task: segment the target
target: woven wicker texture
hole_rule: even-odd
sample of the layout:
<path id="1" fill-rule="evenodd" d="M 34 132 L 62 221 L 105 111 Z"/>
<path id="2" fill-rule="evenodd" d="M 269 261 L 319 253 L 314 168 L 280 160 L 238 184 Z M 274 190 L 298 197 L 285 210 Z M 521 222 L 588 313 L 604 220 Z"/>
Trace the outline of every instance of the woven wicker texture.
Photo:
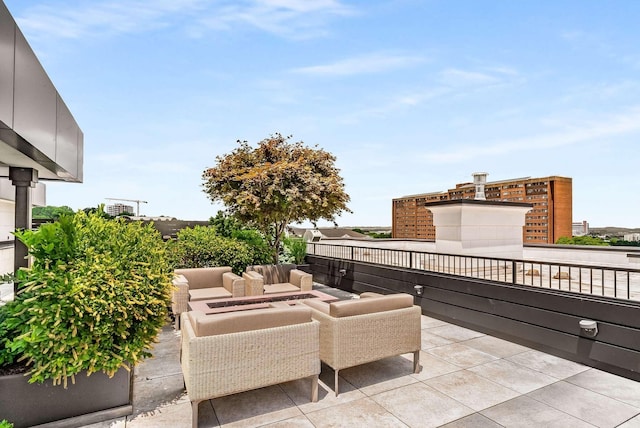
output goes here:
<path id="1" fill-rule="evenodd" d="M 179 318 L 182 313 L 188 311 L 189 293 L 189 289 L 192 288 L 192 284 L 196 281 L 198 289 L 218 287 L 222 287 L 230 293 L 232 297 L 243 297 L 245 294 L 245 287 L 244 280 L 240 277 L 232 273 L 230 267 L 217 267 L 213 268 L 202 268 L 180 269 L 175 269 L 176 277 L 173 282 L 174 288 L 172 296 L 172 310 L 175 317 Z"/>
<path id="2" fill-rule="evenodd" d="M 189 293 L 188 283 L 178 283 L 174 281 L 174 286 L 172 298 L 172 311 L 175 316 L 179 316 L 183 312 L 187 311 L 188 300 L 189 296 L 188 291 Z"/>
<path id="3" fill-rule="evenodd" d="M 421 309 L 417 305 L 413 307 L 347 317 L 337 318 L 313 309 L 313 318 L 320 321 L 320 359 L 336 370 L 358 365 L 388 357 L 411 352 L 419 351 L 421 346 L 421 334 L 420 323 Z"/>
<path id="4" fill-rule="evenodd" d="M 261 275 L 256 272 L 243 272 L 243 278 L 245 281 L 245 296 L 256 296 L 264 294 L 264 281 Z"/>
<path id="5" fill-rule="evenodd" d="M 243 276 L 245 280 L 246 291 L 246 295 L 261 295 L 269 285 L 277 285 L 289 283 L 297 288 L 297 291 L 308 291 L 312 290 L 313 278 L 311 274 L 296 269 L 294 264 L 281 264 L 279 265 L 260 265 L 248 266 Z M 294 291 L 292 290 L 283 290 L 282 287 L 276 287 L 268 292 L 272 292 Z"/>
<path id="6" fill-rule="evenodd" d="M 315 321 L 306 323 L 258 330 L 212 336 L 196 337 L 186 312 L 182 317 L 182 368 L 188 395 L 192 402 L 231 394 L 320 374 L 319 345 L 319 323 Z"/>

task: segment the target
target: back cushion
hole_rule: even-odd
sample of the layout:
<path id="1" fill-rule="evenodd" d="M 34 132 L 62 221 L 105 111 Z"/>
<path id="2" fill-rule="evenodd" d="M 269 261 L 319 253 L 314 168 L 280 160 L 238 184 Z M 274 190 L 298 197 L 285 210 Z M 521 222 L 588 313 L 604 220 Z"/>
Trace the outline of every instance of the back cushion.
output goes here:
<path id="1" fill-rule="evenodd" d="M 289 282 L 289 272 L 297 266 L 294 264 L 280 264 L 278 265 L 260 265 L 248 266 L 246 270 L 249 271 L 253 270 L 259 273 L 263 276 L 265 284 L 270 284 L 285 283 Z"/>
<path id="2" fill-rule="evenodd" d="M 190 317 L 196 336 L 205 336 L 216 335 L 263 329 L 310 322 L 311 320 L 311 309 L 303 306 L 295 306 L 284 308 L 271 308 L 207 315 L 201 312 L 191 312 Z"/>
<path id="3" fill-rule="evenodd" d="M 413 296 L 402 293 L 400 294 L 394 294 L 377 297 L 369 297 L 362 299 L 349 300 L 334 302 L 329 305 L 329 312 L 332 317 L 345 317 L 380 312 L 397 309 L 407 308 L 413 306 Z"/>
<path id="4" fill-rule="evenodd" d="M 175 269 L 175 274 L 182 275 L 188 279 L 190 289 L 196 289 L 214 287 L 221 287 L 223 283 L 223 274 L 226 272 L 231 272 L 231 267 L 223 267 L 197 268 Z"/>

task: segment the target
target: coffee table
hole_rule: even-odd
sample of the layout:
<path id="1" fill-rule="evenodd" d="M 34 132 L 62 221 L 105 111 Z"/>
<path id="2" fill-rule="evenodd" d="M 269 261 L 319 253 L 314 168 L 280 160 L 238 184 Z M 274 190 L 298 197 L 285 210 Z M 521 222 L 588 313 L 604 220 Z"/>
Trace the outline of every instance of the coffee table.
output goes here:
<path id="1" fill-rule="evenodd" d="M 295 305 L 298 301 L 306 299 L 318 299 L 322 301 L 329 302 L 340 300 L 331 295 L 315 290 L 305 291 L 267 294 L 257 296 L 253 296 L 189 301 L 188 306 L 190 310 L 203 312 L 207 314 L 223 313 L 244 310 L 249 310 L 270 307 L 270 303 L 279 302 L 291 305 Z"/>

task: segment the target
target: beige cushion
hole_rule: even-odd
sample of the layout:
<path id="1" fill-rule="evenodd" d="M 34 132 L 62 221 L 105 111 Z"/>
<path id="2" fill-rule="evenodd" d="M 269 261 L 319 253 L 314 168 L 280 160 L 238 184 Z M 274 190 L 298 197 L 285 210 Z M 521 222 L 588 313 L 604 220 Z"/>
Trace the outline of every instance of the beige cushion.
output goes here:
<path id="1" fill-rule="evenodd" d="M 196 336 L 205 336 L 216 335 L 263 329 L 310 322 L 311 320 L 311 309 L 301 306 L 293 306 L 286 308 L 269 308 L 218 314 L 206 315 L 203 312 L 195 311 L 189 313 L 191 322 Z"/>
<path id="2" fill-rule="evenodd" d="M 180 274 L 181 275 L 176 274 L 174 275 L 173 284 L 177 285 L 178 284 L 187 284 L 188 282 L 188 281 L 184 275 Z"/>
<path id="3" fill-rule="evenodd" d="M 413 296 L 403 293 L 401 294 L 393 294 L 380 297 L 368 297 L 364 299 L 357 299 L 334 302 L 329 305 L 329 312 L 332 317 L 345 317 L 385 311 L 397 309 L 406 308 L 413 306 Z"/>
<path id="4" fill-rule="evenodd" d="M 359 295 L 360 298 L 380 297 L 385 296 L 382 294 L 373 292 L 364 292 Z"/>
<path id="5" fill-rule="evenodd" d="M 329 315 L 329 303 L 322 301 L 319 299 L 305 299 L 301 302 L 308 306 L 318 311 L 326 314 Z"/>
<path id="6" fill-rule="evenodd" d="M 262 275 L 264 279 L 264 284 L 270 284 L 285 283 L 290 281 L 289 274 L 291 270 L 296 268 L 296 264 L 280 264 L 276 265 L 258 265 L 248 266 L 245 271 L 255 271 Z"/>
<path id="7" fill-rule="evenodd" d="M 211 288 L 203 288 L 199 289 L 189 290 L 189 300 L 192 301 L 223 298 L 228 298 L 232 297 L 232 293 L 225 288 L 221 287 L 213 287 Z"/>
<path id="8" fill-rule="evenodd" d="M 223 279 L 223 286 L 227 289 L 232 291 L 233 287 L 234 281 L 241 280 L 242 280 L 242 278 L 236 274 L 232 272 L 225 272 L 222 277 Z"/>
<path id="9" fill-rule="evenodd" d="M 185 276 L 189 284 L 189 289 L 194 289 L 216 287 L 222 287 L 223 283 L 223 274 L 226 272 L 231 272 L 233 268 L 226 266 L 222 267 L 198 268 L 175 269 L 175 274 Z"/>
<path id="10" fill-rule="evenodd" d="M 272 293 L 295 292 L 299 292 L 300 288 L 296 287 L 296 286 L 289 283 L 279 283 L 275 284 L 264 284 L 264 293 L 267 294 Z"/>

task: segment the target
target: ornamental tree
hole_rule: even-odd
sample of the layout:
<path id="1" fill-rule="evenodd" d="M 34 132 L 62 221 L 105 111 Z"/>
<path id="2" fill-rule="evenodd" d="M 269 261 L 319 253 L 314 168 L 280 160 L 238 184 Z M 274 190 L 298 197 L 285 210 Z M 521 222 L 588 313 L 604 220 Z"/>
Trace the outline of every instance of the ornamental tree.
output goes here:
<path id="1" fill-rule="evenodd" d="M 230 153 L 216 158 L 216 165 L 203 172 L 204 190 L 212 201 L 220 201 L 225 205 L 229 213 L 241 221 L 251 224 L 265 235 L 272 250 L 274 263 L 277 263 L 281 240 L 286 226 L 291 223 L 297 223 L 307 220 L 315 224 L 318 220 L 323 219 L 336 223 L 336 216 L 344 212 L 351 212 L 346 205 L 350 199 L 344 190 L 343 180 L 334 164 L 336 157 L 320 148 L 306 146 L 302 141 L 291 142 L 291 136 L 284 137 L 277 133 L 263 140 L 254 148 L 245 141 L 238 141 L 239 147 Z"/>

